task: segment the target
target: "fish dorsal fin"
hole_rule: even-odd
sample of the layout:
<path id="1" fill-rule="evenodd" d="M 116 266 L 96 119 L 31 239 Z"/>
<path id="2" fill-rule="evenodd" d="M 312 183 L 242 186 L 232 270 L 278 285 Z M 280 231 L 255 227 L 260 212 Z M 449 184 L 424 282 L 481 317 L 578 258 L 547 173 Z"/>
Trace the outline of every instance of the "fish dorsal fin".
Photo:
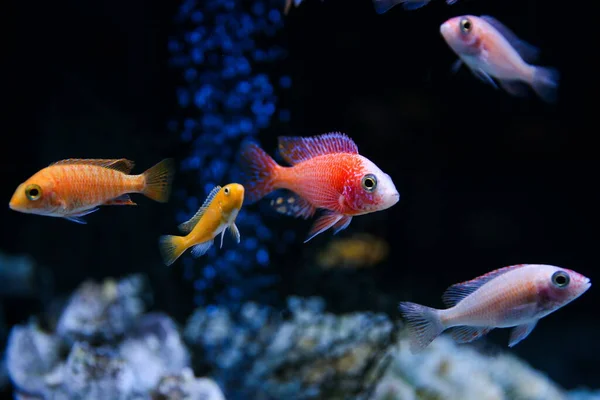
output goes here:
<path id="1" fill-rule="evenodd" d="M 538 48 L 522 40 L 513 32 L 507 27 L 496 19 L 488 15 L 483 15 L 479 17 L 487 22 L 501 34 L 519 54 L 523 60 L 529 63 L 534 62 L 539 56 L 540 52 Z"/>
<path id="2" fill-rule="evenodd" d="M 118 171 L 123 172 L 128 174 L 133 168 L 135 164 L 133 161 L 129 160 L 122 158 L 124 159 L 67 159 L 55 162 L 50 166 L 61 165 L 91 165 L 111 169 Z"/>
<path id="3" fill-rule="evenodd" d="M 317 156 L 328 154 L 345 153 L 358 154 L 358 148 L 351 138 L 340 132 L 333 132 L 311 137 L 278 137 L 278 148 L 281 155 L 289 164 L 293 165 L 313 158 Z"/>
<path id="4" fill-rule="evenodd" d="M 443 302 L 449 307 L 452 307 L 471 294 L 488 282 L 503 274 L 512 270 L 526 266 L 528 264 L 519 264 L 498 269 L 471 280 L 455 284 L 449 287 L 444 293 L 442 297 Z"/>
<path id="5" fill-rule="evenodd" d="M 192 230 L 197 224 L 206 211 L 208 207 L 217 194 L 220 190 L 222 186 L 215 186 L 208 195 L 206 199 L 202 205 L 191 219 L 179 225 L 178 227 L 181 232 L 186 234 L 192 231 Z"/>

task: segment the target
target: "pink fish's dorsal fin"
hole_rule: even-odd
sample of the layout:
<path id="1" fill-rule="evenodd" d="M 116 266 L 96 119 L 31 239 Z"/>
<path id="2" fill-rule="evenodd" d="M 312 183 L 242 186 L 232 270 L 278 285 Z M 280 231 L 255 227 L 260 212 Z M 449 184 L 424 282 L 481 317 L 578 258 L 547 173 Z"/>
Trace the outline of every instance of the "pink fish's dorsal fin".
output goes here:
<path id="1" fill-rule="evenodd" d="M 278 149 L 280 154 L 290 165 L 294 165 L 321 155 L 340 153 L 345 153 L 358 154 L 358 148 L 352 139 L 343 133 L 339 132 L 333 132 L 311 137 L 278 137 Z"/>
<path id="2" fill-rule="evenodd" d="M 491 25 L 496 30 L 500 33 L 519 54 L 524 61 L 528 63 L 531 63 L 538 59 L 540 52 L 538 48 L 528 43 L 521 39 L 511 30 L 495 18 L 488 15 L 482 15 L 480 18 Z"/>
<path id="3" fill-rule="evenodd" d="M 181 232 L 187 234 L 191 232 L 205 213 L 208 208 L 210 204 L 214 199 L 219 191 L 221 190 L 221 186 L 216 185 L 211 191 L 202 205 L 198 210 L 194 216 L 187 221 L 179 225 L 178 228 Z"/>
<path id="4" fill-rule="evenodd" d="M 471 280 L 455 284 L 449 287 L 442 296 L 442 300 L 447 307 L 452 307 L 484 285 L 497 277 L 515 269 L 521 268 L 526 266 L 529 264 L 519 264 L 501 268 L 490 272 Z"/>
<path id="5" fill-rule="evenodd" d="M 91 165 L 111 169 L 125 173 L 129 174 L 133 168 L 135 164 L 133 161 L 129 160 L 122 158 L 124 159 L 69 159 L 61 160 L 51 164 L 51 166 L 60 165 Z"/>

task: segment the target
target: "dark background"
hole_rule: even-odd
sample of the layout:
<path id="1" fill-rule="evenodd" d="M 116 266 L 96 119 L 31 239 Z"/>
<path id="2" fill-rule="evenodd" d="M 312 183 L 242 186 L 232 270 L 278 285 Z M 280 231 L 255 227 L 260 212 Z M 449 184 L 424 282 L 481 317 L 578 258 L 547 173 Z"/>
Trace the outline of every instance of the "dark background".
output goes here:
<path id="1" fill-rule="evenodd" d="M 598 208 L 596 127 L 596 50 L 584 44 L 596 34 L 592 14 L 560 2 L 501 0 L 461 0 L 451 7 L 438 0 L 420 10 L 408 13 L 398 7 L 381 16 L 374 13 L 370 0 L 309 0 L 292 10 L 283 29 L 290 56 L 281 64 L 292 76 L 293 86 L 279 101 L 292 112 L 291 123 L 264 132 L 259 138 L 265 147 L 274 148 L 276 135 L 312 135 L 335 130 L 347 132 L 357 143 L 361 152 L 391 175 L 402 197 L 399 203 L 388 211 L 355 218 L 344 235 L 364 231 L 385 237 L 393 248 L 388 261 L 370 270 L 318 272 L 303 261 L 332 238 L 329 232 L 290 249 L 289 255 L 273 259 L 281 265 L 280 294 L 323 295 L 332 311 L 379 310 L 398 318 L 396 303 L 405 299 L 441 308 L 440 297 L 446 287 L 509 264 L 546 263 L 572 268 L 596 281 Z M 0 197 L 7 203 L 18 184 L 49 163 L 65 158 L 127 158 L 135 160 L 137 174 L 166 156 L 181 159 L 189 152 L 166 129 L 167 119 L 176 113 L 175 82 L 179 81 L 178 71 L 168 69 L 167 39 L 175 30 L 171 17 L 177 8 L 175 2 L 120 1 L 82 2 L 75 0 L 31 3 L 12 0 L 2 4 L 2 141 L 0 145 Z M 0 212 L 0 250 L 12 254 L 28 253 L 54 273 L 57 293 L 69 292 L 85 279 L 145 272 L 151 279 L 157 306 L 183 322 L 193 307 L 191 283 L 184 280 L 179 268 L 162 266 L 156 244 L 158 236 L 173 229 L 178 203 L 162 205 L 137 195 L 138 208 L 106 207 L 88 217 L 85 226 L 58 219 L 17 213 L 5 207 Z M 491 14 L 543 51 L 540 64 L 556 66 L 562 73 L 559 105 L 549 107 L 534 96 L 518 100 L 477 80 L 464 68 L 454 75 L 449 70 L 456 58 L 439 35 L 439 25 L 451 16 Z M 598 386 L 600 348 L 597 304 L 600 298 L 594 285 L 586 295 L 543 320 L 528 339 L 511 350 L 568 388 L 584 384 Z M 5 308 L 8 324 L 22 322 L 41 306 L 12 300 Z M 283 217 L 277 221 L 304 233 L 310 223 Z M 507 330 L 490 333 L 488 342 L 506 347 Z M 175 185 L 199 185 L 175 179 Z"/>

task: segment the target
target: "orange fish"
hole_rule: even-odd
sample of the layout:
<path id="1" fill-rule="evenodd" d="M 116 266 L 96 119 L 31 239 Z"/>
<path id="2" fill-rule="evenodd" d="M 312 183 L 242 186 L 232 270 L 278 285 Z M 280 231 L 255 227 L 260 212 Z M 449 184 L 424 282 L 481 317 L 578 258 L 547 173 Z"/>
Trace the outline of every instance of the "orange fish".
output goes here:
<path id="1" fill-rule="evenodd" d="M 451 308 L 443 309 L 436 309 L 409 302 L 402 302 L 399 307 L 401 312 L 408 322 L 412 353 L 418 352 L 424 348 L 446 329 L 453 328 L 452 336 L 459 343 L 471 342 L 495 328 L 514 327 L 510 334 L 509 347 L 516 345 L 530 334 L 540 319 L 562 307 L 579 297 L 591 287 L 590 279 L 572 270 L 549 265 L 537 264 L 522 264 L 501 268 L 469 281 L 453 285 L 444 293 L 442 300 Z"/>
<path id="2" fill-rule="evenodd" d="M 279 152 L 292 167 L 280 166 L 256 144 L 247 142 L 242 146 L 241 156 L 249 179 L 246 185 L 248 201 L 253 203 L 276 189 L 286 189 L 293 192 L 283 204 L 276 204 L 275 210 L 280 213 L 297 217 L 310 218 L 318 208 L 325 209 L 325 213 L 315 222 L 305 242 L 332 227 L 335 233 L 346 228 L 354 216 L 366 214 L 387 209 L 398 202 L 400 196 L 389 175 L 385 173 L 371 161 L 359 154 L 356 144 L 347 135 L 335 132 L 312 137 L 278 137 Z"/>
<path id="3" fill-rule="evenodd" d="M 81 217 L 96 211 L 100 205 L 137 205 L 130 198 L 128 193 L 141 193 L 158 202 L 167 202 L 169 197 L 174 168 L 172 159 L 166 159 L 139 175 L 129 175 L 134 166 L 134 162 L 126 159 L 68 159 L 54 163 L 38 172 L 18 186 L 10 201 L 9 206 L 13 210 L 25 213 L 64 218 L 82 224 L 86 223 Z"/>
<path id="4" fill-rule="evenodd" d="M 240 233 L 234 222 L 242 206 L 244 198 L 244 186 L 233 182 L 223 187 L 217 186 L 211 191 L 203 204 L 194 216 L 188 221 L 179 225 L 179 229 L 187 236 L 174 236 L 170 235 L 160 236 L 159 246 L 164 262 L 168 266 L 174 263 L 187 249 L 191 247 L 193 257 L 199 257 L 206 253 L 212 245 L 215 237 L 221 234 L 221 248 L 225 232 L 228 227 L 236 241 L 240 243 Z"/>

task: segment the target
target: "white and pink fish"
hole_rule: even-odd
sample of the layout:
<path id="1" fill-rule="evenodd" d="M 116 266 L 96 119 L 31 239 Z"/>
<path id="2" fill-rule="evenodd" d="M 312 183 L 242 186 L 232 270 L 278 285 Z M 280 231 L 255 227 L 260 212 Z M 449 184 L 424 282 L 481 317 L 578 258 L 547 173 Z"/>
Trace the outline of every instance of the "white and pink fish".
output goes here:
<path id="1" fill-rule="evenodd" d="M 530 334 L 539 320 L 576 299 L 591 287 L 590 279 L 572 270 L 550 265 L 536 264 L 520 264 L 499 269 L 469 281 L 450 286 L 442 297 L 448 309 L 436 309 L 409 302 L 402 302 L 399 306 L 400 311 L 407 321 L 410 334 L 410 348 L 413 353 L 421 351 L 446 329 L 453 328 L 452 335 L 457 343 L 467 343 L 479 338 L 495 328 L 514 327 L 510 334 L 509 347 L 516 345 Z"/>
<path id="2" fill-rule="evenodd" d="M 521 97 L 527 94 L 527 86 L 531 87 L 543 100 L 549 103 L 556 102 L 560 74 L 555 68 L 538 66 L 530 64 L 538 58 L 539 50 L 535 47 L 518 38 L 514 33 L 496 19 L 490 16 L 482 16 L 464 15 L 448 19 L 440 27 L 440 32 L 449 46 L 459 57 L 453 68 L 455 72 L 464 63 L 472 72 L 475 76 L 497 88 L 496 79 L 502 88 L 512 95 Z"/>

